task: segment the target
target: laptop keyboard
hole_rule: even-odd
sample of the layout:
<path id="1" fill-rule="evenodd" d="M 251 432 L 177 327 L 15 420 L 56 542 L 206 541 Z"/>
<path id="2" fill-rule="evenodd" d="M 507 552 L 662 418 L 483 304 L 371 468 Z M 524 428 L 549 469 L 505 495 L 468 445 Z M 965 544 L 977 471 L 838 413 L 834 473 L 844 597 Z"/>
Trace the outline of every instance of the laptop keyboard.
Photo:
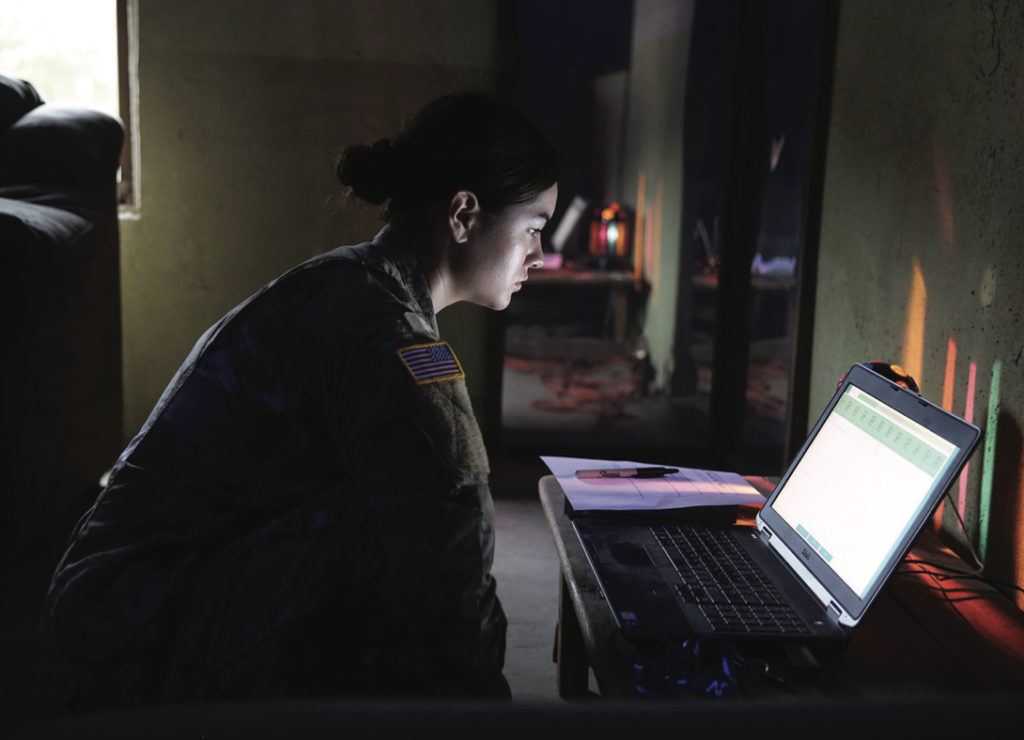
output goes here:
<path id="1" fill-rule="evenodd" d="M 726 530 L 665 524 L 650 527 L 653 533 L 673 564 L 681 580 L 675 587 L 683 601 L 696 605 L 707 619 L 714 631 L 745 632 L 772 634 L 806 634 L 810 632 L 795 611 L 785 600 L 759 567 Z"/>

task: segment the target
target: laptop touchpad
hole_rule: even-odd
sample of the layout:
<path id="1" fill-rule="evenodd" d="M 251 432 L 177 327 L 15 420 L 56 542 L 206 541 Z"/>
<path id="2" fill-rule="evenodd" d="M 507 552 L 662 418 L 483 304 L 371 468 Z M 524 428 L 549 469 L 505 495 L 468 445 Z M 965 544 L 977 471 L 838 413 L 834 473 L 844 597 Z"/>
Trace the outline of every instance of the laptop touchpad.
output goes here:
<path id="1" fill-rule="evenodd" d="M 608 550 L 617 563 L 631 567 L 651 567 L 653 563 L 645 548 L 641 545 L 633 543 L 620 542 L 608 544 Z"/>

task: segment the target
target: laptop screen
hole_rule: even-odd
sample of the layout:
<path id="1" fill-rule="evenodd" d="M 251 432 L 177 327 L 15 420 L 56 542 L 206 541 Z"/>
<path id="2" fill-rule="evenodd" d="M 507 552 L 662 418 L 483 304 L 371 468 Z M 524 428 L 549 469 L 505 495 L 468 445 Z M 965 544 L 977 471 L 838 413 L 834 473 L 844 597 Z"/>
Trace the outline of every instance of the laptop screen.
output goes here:
<path id="1" fill-rule="evenodd" d="M 860 598 L 865 596 L 923 506 L 928 505 L 930 493 L 960 449 L 887 405 L 865 391 L 850 384 L 836 404 L 772 507 Z"/>
<path id="2" fill-rule="evenodd" d="M 860 365 L 854 365 L 758 517 L 759 526 L 769 529 L 771 546 L 798 572 L 805 567 L 813 579 L 807 585 L 827 604 L 832 601 L 841 611 L 840 621 L 848 625 L 856 624 L 915 538 L 977 444 L 981 430 L 914 393 L 902 388 Z"/>

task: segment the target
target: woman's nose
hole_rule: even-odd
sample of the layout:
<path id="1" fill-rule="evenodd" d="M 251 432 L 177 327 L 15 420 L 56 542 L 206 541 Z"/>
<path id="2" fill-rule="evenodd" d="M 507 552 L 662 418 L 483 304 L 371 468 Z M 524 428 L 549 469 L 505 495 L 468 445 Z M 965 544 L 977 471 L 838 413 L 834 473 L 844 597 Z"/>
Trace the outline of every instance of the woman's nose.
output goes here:
<path id="1" fill-rule="evenodd" d="M 542 267 L 544 263 L 543 261 L 544 257 L 542 246 L 539 244 L 527 254 L 527 267 L 530 269 L 536 269 Z"/>

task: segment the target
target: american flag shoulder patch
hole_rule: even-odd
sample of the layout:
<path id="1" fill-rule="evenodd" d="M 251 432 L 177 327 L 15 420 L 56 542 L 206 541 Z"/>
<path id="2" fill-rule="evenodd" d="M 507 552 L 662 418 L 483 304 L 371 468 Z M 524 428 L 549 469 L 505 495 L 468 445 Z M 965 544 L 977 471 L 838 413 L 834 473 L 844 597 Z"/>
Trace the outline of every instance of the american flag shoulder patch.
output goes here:
<path id="1" fill-rule="evenodd" d="M 442 341 L 434 343 L 421 344 L 399 349 L 397 354 L 418 384 L 424 384 L 447 380 L 459 379 L 465 377 L 463 370 L 453 351 L 447 342 Z"/>

